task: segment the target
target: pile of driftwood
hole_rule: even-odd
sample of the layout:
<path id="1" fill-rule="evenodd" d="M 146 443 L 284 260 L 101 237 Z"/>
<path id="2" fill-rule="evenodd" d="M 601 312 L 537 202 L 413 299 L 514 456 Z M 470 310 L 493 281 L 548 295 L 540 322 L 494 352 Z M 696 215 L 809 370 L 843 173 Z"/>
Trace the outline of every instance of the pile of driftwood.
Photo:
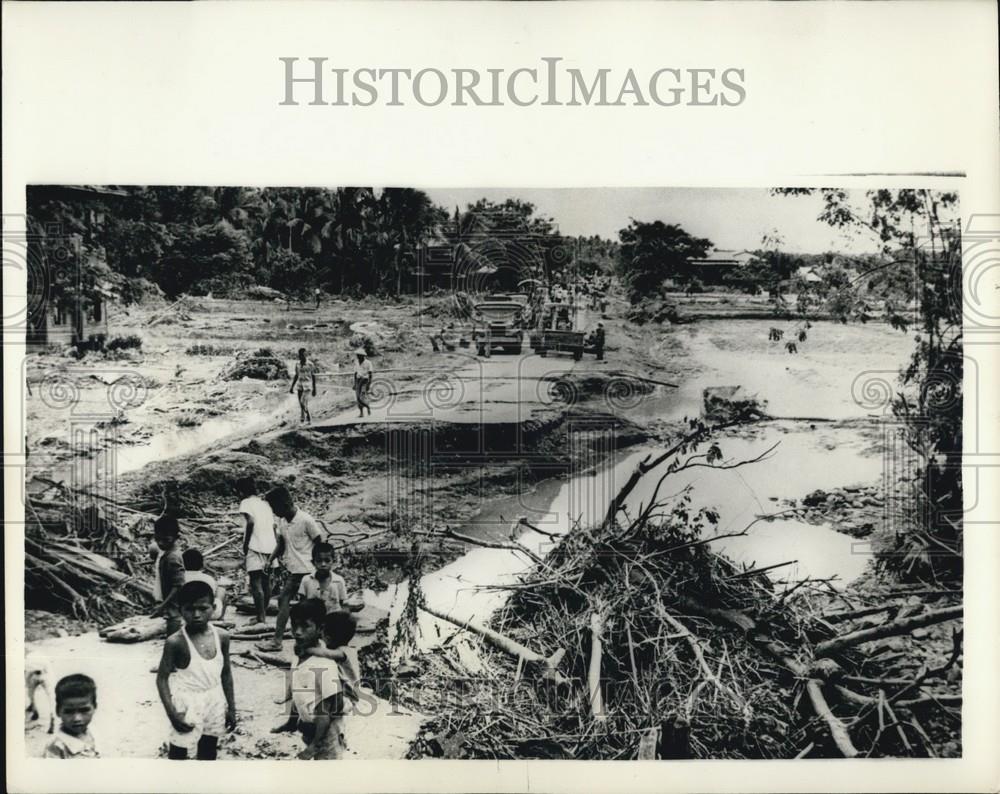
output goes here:
<path id="1" fill-rule="evenodd" d="M 708 548 L 717 515 L 692 509 L 685 495 L 649 505 L 629 518 L 623 508 L 628 491 L 659 462 L 673 458 L 663 481 L 689 465 L 725 465 L 716 454 L 696 453 L 692 446 L 707 439 L 700 429 L 656 460 L 645 460 L 614 501 L 601 527 L 575 529 L 543 560 L 534 556 L 532 571 L 514 586 L 507 604 L 488 626 L 453 619 L 446 612 L 424 604 L 424 609 L 482 637 L 484 671 L 463 682 L 464 705 L 445 712 L 432 728 L 436 747 L 463 758 L 778 758 L 877 755 L 933 756 L 938 742 L 930 725 L 960 719 L 960 689 L 955 689 L 962 634 L 954 632 L 951 650 L 937 665 L 918 658 L 899 678 L 885 675 L 893 667 L 883 642 L 961 618 L 960 593 L 940 592 L 936 603 L 902 609 L 905 600 L 823 613 L 809 593 L 817 584 L 808 580 L 780 591 L 762 571 L 741 569 Z"/>
<path id="2" fill-rule="evenodd" d="M 147 570 L 140 579 L 134 562 L 145 553 L 146 546 L 133 538 L 133 528 L 125 521 L 110 520 L 108 509 L 97 500 L 84 496 L 61 484 L 49 483 L 48 489 L 25 500 L 25 599 L 28 607 L 66 613 L 78 618 L 107 622 L 146 608 L 152 602 L 152 590 L 146 582 Z"/>

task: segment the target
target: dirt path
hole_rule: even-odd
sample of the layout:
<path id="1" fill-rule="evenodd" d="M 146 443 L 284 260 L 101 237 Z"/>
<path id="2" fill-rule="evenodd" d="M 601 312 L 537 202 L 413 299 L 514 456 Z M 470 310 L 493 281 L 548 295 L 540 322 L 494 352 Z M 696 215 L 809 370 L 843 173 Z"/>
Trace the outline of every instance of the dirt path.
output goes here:
<path id="1" fill-rule="evenodd" d="M 70 673 L 84 673 L 97 680 L 99 705 L 92 727 L 104 757 L 159 758 L 170 729 L 156 690 L 155 674 L 149 671 L 158 664 L 162 640 L 131 644 L 110 644 L 100 639 L 94 631 L 77 636 L 49 639 L 29 644 L 29 650 L 42 654 L 50 661 L 54 681 Z M 221 743 L 220 758 L 294 758 L 303 746 L 297 734 L 272 734 L 270 730 L 281 721 L 284 706 L 275 703 L 284 693 L 286 671 L 235 655 L 253 646 L 251 642 L 232 642 L 234 687 L 239 721 L 235 732 L 226 736 Z M 348 746 L 347 758 L 370 759 L 402 759 L 424 718 L 367 692 L 356 713 L 345 719 L 345 734 Z M 26 747 L 28 756 L 40 756 L 50 736 L 45 732 L 49 706 L 40 704 L 41 720 L 26 727 Z"/>

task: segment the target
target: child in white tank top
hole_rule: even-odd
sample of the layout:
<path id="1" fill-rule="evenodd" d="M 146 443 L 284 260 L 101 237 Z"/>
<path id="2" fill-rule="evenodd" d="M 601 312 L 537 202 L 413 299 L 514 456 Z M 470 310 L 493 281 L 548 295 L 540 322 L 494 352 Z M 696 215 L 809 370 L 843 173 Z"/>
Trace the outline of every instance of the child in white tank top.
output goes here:
<path id="1" fill-rule="evenodd" d="M 172 759 L 187 759 L 192 750 L 201 761 L 216 759 L 219 737 L 235 726 L 235 709 L 229 653 L 229 635 L 209 623 L 214 607 L 214 594 L 210 585 L 201 579 L 184 583 L 179 596 L 181 613 L 185 621 L 184 628 L 167 638 L 157 677 L 157 687 L 171 726 L 168 757 Z"/>

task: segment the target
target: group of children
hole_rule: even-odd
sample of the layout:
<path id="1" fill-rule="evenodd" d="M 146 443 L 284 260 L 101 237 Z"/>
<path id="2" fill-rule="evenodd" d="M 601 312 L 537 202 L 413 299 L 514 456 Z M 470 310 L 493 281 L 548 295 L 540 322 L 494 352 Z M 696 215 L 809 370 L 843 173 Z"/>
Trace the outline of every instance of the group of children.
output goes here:
<path id="1" fill-rule="evenodd" d="M 273 639 L 259 646 L 262 650 L 279 651 L 289 617 L 297 662 L 288 678 L 284 697 L 276 702 L 290 704 L 287 719 L 273 731 L 298 730 L 306 745 L 299 759 L 341 759 L 345 748 L 343 719 L 350 705 L 359 699 L 359 671 L 356 651 L 349 646 L 358 625 L 351 612 L 362 605 L 349 603 L 345 579 L 332 571 L 336 554 L 313 517 L 296 507 L 286 487 L 273 488 L 262 498 L 251 493 L 252 483 L 240 481 L 245 496 L 239 508 L 246 522 L 244 552 L 258 623 L 265 622 L 270 593 L 270 570 L 279 557 L 289 574 L 278 598 L 278 612 Z M 167 637 L 156 673 L 156 686 L 170 726 L 167 758 L 215 760 L 221 736 L 235 727 L 237 719 L 228 633 L 212 623 L 226 614 L 225 594 L 214 578 L 203 572 L 203 556 L 195 549 L 180 552 L 178 520 L 165 514 L 154 522 L 154 538 L 158 550 L 154 591 L 159 602 L 153 614 L 167 619 Z M 55 709 L 62 726 L 45 751 L 45 758 L 98 757 L 89 726 L 97 706 L 95 681 L 84 675 L 71 675 L 60 680 L 55 689 Z M 282 521 L 276 530 L 274 516 Z M 291 603 L 297 593 L 301 600 Z"/>

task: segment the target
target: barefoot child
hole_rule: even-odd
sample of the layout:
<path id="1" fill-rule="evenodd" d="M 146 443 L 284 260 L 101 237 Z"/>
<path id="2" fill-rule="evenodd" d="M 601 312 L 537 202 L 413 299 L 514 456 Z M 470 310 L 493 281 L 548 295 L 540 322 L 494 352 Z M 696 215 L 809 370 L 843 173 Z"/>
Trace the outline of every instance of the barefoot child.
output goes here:
<path id="1" fill-rule="evenodd" d="M 354 703 L 358 703 L 360 686 L 359 663 L 356 649 L 348 646 L 355 635 L 357 628 L 357 623 L 353 615 L 343 609 L 327 613 L 324 622 L 323 633 L 324 643 L 309 649 L 308 653 L 314 657 L 328 658 L 337 662 L 341 682 L 346 698 Z M 340 742 L 343 744 L 343 735 Z"/>
<path id="2" fill-rule="evenodd" d="M 204 581 L 196 580 L 183 585 L 178 599 L 185 624 L 180 630 L 167 638 L 157 676 L 157 688 L 172 729 L 170 733 L 168 755 L 169 759 L 187 759 L 191 751 L 195 751 L 198 760 L 216 760 L 218 741 L 223 733 L 235 727 L 236 718 L 229 652 L 229 634 L 209 624 L 214 605 L 214 594 L 210 585 Z"/>
<path id="3" fill-rule="evenodd" d="M 317 599 L 307 599 L 291 607 L 291 622 L 298 662 L 290 677 L 288 695 L 292 701 L 289 717 L 283 724 L 273 729 L 276 732 L 298 729 L 307 745 L 297 757 L 303 760 L 323 760 L 342 758 L 342 725 L 344 709 L 344 697 L 337 663 L 330 659 L 312 655 L 311 650 L 323 644 L 322 636 L 325 614 L 323 602 Z"/>
<path id="4" fill-rule="evenodd" d="M 366 409 L 371 416 L 371 409 L 368 400 L 368 394 L 373 377 L 373 368 L 363 348 L 356 351 L 357 360 L 354 372 L 354 385 L 357 405 L 359 409 L 359 417 L 363 417 Z"/>
<path id="5" fill-rule="evenodd" d="M 77 674 L 61 678 L 55 687 L 56 713 L 60 720 L 60 729 L 46 748 L 43 757 L 67 759 L 78 758 L 100 758 L 93 737 L 89 730 L 89 725 L 96 711 L 96 684 L 89 676 Z"/>
<path id="6" fill-rule="evenodd" d="M 276 540 L 274 526 L 274 515 L 269 504 L 257 494 L 253 478 L 242 477 L 237 480 L 236 487 L 242 499 L 239 506 L 239 511 L 245 522 L 243 545 L 245 564 L 256 614 L 255 623 L 265 624 L 268 603 L 270 599 L 270 558 L 276 547 Z"/>
<path id="7" fill-rule="evenodd" d="M 266 499 L 276 517 L 283 520 L 279 528 L 276 546 L 268 563 L 268 568 L 275 558 L 281 557 L 288 574 L 285 584 L 279 596 L 278 612 L 272 641 L 258 644 L 259 649 L 268 652 L 281 652 L 285 628 L 288 620 L 291 601 L 300 588 L 303 577 L 313 571 L 312 554 L 314 545 L 320 541 L 323 533 L 315 519 L 305 511 L 296 507 L 287 488 L 280 486 L 268 491 Z"/>
<path id="8" fill-rule="evenodd" d="M 159 603 L 149 616 L 154 617 L 162 616 L 166 618 L 168 637 L 181 628 L 181 616 L 177 600 L 180 588 L 184 583 L 184 565 L 178 543 L 180 530 L 177 518 L 165 514 L 154 521 L 154 537 L 156 545 L 160 551 L 155 563 L 156 573 L 154 584 L 154 596 Z"/>
<path id="9" fill-rule="evenodd" d="M 311 415 L 309 411 L 310 387 L 307 381 L 311 380 L 311 396 L 315 397 L 317 392 L 316 377 L 316 365 L 307 359 L 307 352 L 304 347 L 298 350 L 298 360 L 295 366 L 294 376 L 289 393 L 293 393 L 298 385 L 298 399 L 300 406 L 300 421 L 306 423 L 311 422 Z"/>

